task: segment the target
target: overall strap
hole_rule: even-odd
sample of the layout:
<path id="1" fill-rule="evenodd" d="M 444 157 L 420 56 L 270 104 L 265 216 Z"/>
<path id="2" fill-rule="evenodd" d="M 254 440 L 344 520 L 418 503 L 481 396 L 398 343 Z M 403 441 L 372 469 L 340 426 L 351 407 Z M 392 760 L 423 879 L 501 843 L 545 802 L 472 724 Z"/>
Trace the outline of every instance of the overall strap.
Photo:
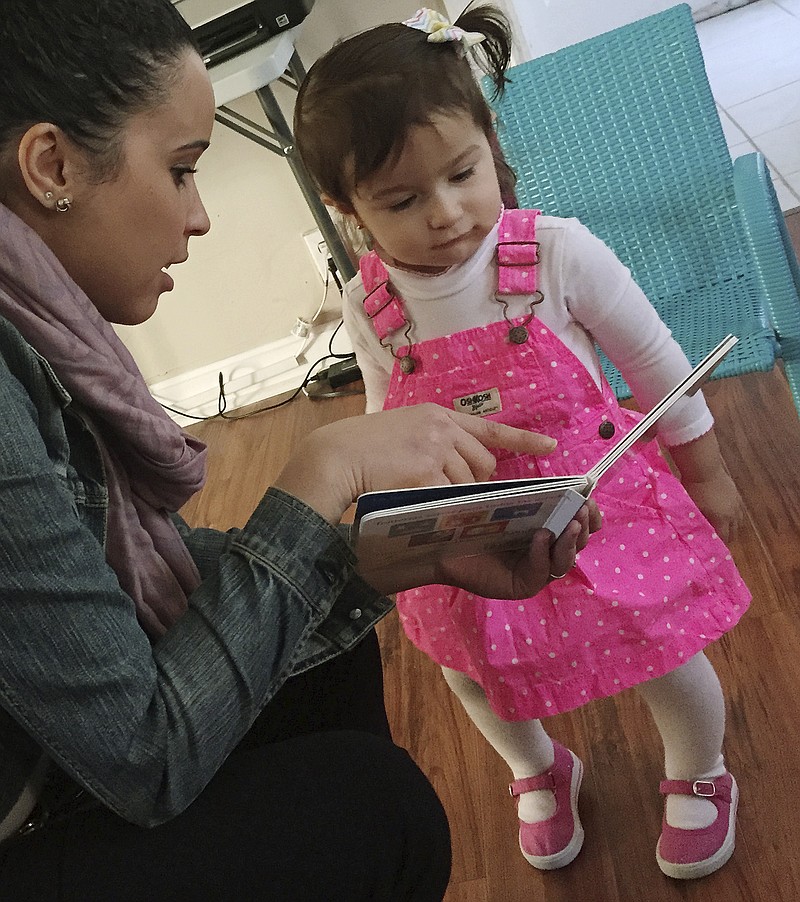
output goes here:
<path id="1" fill-rule="evenodd" d="M 517 295 L 534 295 L 537 290 L 537 276 L 536 267 L 539 262 L 539 244 L 535 239 L 535 221 L 540 210 L 509 209 L 503 212 L 500 221 L 496 254 L 498 266 L 498 294 Z M 390 291 L 388 271 L 376 253 L 372 251 L 359 260 L 359 269 L 366 296 L 362 304 L 382 344 L 388 335 L 408 325 L 400 299 Z"/>
<path id="2" fill-rule="evenodd" d="M 386 267 L 374 251 L 360 258 L 359 268 L 362 281 L 366 294 L 363 304 L 365 312 L 370 319 L 381 342 L 391 333 L 406 325 L 406 319 L 399 299 L 389 289 L 389 277 Z"/>
<path id="3" fill-rule="evenodd" d="M 535 222 L 540 210 L 509 209 L 503 212 L 500 222 L 496 255 L 498 266 L 498 294 L 523 295 L 533 295 L 537 289 L 537 272 L 536 267 L 539 262 L 539 244 L 535 239 Z"/>

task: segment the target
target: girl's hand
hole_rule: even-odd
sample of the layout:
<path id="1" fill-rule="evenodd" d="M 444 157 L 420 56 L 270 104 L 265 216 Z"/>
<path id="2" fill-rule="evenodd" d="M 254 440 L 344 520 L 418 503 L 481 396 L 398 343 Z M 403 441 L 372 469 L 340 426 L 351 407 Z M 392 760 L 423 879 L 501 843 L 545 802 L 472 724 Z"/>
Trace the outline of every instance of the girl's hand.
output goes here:
<path id="1" fill-rule="evenodd" d="M 683 481 L 684 487 L 694 502 L 725 543 L 733 542 L 745 519 L 745 507 L 736 487 L 727 471 L 722 466 L 717 473 L 700 481 Z"/>
<path id="2" fill-rule="evenodd" d="M 680 473 L 684 488 L 723 541 L 727 543 L 733 540 L 744 519 L 744 504 L 726 468 L 713 429 L 694 441 L 670 449 L 670 453 Z"/>
<path id="3" fill-rule="evenodd" d="M 495 470 L 496 461 L 488 448 L 503 448 L 520 453 L 548 454 L 556 447 L 555 439 L 446 409 L 433 403 L 415 406 L 341 420 L 316 430 L 302 442 L 297 452 L 278 477 L 275 486 L 293 495 L 313 508 L 331 523 L 338 523 L 345 511 L 358 496 L 368 491 L 487 480 Z"/>
<path id="4" fill-rule="evenodd" d="M 595 502 L 590 500 L 580 510 L 555 543 L 549 530 L 537 530 L 528 548 L 513 552 L 444 558 L 434 564 L 424 566 L 407 564 L 400 568 L 381 568 L 378 561 L 372 568 L 369 561 L 359 561 L 358 571 L 363 578 L 381 592 L 388 594 L 427 584 L 440 584 L 456 586 L 485 597 L 507 599 L 531 598 L 553 579 L 562 577 L 573 567 L 577 552 L 584 548 L 591 534 L 601 527 L 601 517 Z"/>

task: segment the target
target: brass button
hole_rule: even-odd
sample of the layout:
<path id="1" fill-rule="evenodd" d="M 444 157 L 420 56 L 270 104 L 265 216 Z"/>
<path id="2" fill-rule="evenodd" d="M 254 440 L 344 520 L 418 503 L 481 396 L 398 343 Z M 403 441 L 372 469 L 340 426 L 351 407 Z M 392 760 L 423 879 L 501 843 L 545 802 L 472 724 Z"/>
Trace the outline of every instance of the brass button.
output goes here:
<path id="1" fill-rule="evenodd" d="M 402 373 L 407 374 L 413 373 L 415 369 L 415 361 L 410 355 L 406 355 L 399 358 L 399 364 Z"/>
<path id="2" fill-rule="evenodd" d="M 529 334 L 527 329 L 523 326 L 515 326 L 510 329 L 508 335 L 510 342 L 516 344 L 522 344 L 527 342 Z"/>
<path id="3" fill-rule="evenodd" d="M 604 439 L 608 439 L 612 438 L 615 433 L 615 426 L 609 421 L 604 421 L 599 427 L 599 433 L 600 437 Z"/>

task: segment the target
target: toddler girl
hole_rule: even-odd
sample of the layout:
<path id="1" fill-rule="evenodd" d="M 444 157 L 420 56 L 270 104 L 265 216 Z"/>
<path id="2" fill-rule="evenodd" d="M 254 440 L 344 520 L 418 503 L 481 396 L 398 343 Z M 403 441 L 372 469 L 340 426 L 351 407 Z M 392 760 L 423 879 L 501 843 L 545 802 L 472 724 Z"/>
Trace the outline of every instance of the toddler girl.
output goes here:
<path id="1" fill-rule="evenodd" d="M 600 369 L 595 342 L 620 369 L 642 409 L 648 409 L 689 372 L 690 364 L 628 271 L 609 249 L 576 221 L 502 206 L 501 185 L 507 170 L 497 155 L 492 115 L 473 73 L 476 60 L 502 91 L 510 52 L 509 26 L 497 9 L 485 7 L 465 12 L 453 26 L 428 9 L 404 23 L 379 26 L 338 44 L 312 67 L 296 102 L 295 133 L 300 153 L 325 199 L 369 234 L 373 250 L 360 260 L 360 275 L 348 285 L 344 313 L 366 386 L 368 411 L 433 401 L 449 408 L 480 397 L 475 413 L 556 436 L 560 444 L 551 455 L 538 458 L 498 453 L 497 478 L 584 473 L 640 416 L 619 406 Z M 707 406 L 700 394 L 677 403 L 658 426 L 683 481 L 674 477 L 654 443 L 630 451 L 594 491 L 605 523 L 568 574 L 558 574 L 536 597 L 520 602 L 497 601 L 438 585 L 400 594 L 396 602 L 407 636 L 437 662 L 471 718 L 513 772 L 523 856 L 535 867 L 549 870 L 569 864 L 582 848 L 583 836 L 577 805 L 583 767 L 576 755 L 549 738 L 540 719 L 635 686 L 651 710 L 665 749 L 665 814 L 656 857 L 662 872 L 676 878 L 702 877 L 722 866 L 733 852 L 738 788 L 721 755 L 726 711 L 720 684 L 702 649 L 736 624 L 750 599 L 723 540 L 733 535 L 742 504 L 720 456 Z"/>

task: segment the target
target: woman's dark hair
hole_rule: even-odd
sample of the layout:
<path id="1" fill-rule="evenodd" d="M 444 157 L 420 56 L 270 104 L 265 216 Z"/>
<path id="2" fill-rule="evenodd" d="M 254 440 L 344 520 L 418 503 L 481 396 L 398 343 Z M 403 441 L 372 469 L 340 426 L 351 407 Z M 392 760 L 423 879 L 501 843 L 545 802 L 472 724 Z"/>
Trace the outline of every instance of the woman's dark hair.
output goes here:
<path id="1" fill-rule="evenodd" d="M 97 180 L 113 177 L 120 160 L 120 132 L 130 115 L 156 106 L 166 95 L 176 63 L 189 48 L 197 49 L 190 27 L 168 0 L 0 0 L 0 151 L 36 122 L 51 122 L 61 128 L 71 140 L 91 156 Z"/>
<path id="2" fill-rule="evenodd" d="M 496 96 L 502 92 L 511 51 L 511 30 L 502 12 L 489 5 L 465 10 L 454 24 L 466 31 L 480 32 L 486 37 L 465 55 L 457 42 L 431 43 L 426 33 L 399 23 L 378 26 L 337 44 L 311 67 L 297 97 L 294 118 L 294 136 L 301 158 L 321 193 L 346 208 L 353 188 L 378 169 L 394 154 L 400 154 L 410 126 L 429 124 L 435 114 L 466 111 L 491 142 L 503 194 L 513 193 L 513 173 L 504 161 L 494 136 L 492 113 L 470 65 L 470 56 L 492 80 Z"/>

